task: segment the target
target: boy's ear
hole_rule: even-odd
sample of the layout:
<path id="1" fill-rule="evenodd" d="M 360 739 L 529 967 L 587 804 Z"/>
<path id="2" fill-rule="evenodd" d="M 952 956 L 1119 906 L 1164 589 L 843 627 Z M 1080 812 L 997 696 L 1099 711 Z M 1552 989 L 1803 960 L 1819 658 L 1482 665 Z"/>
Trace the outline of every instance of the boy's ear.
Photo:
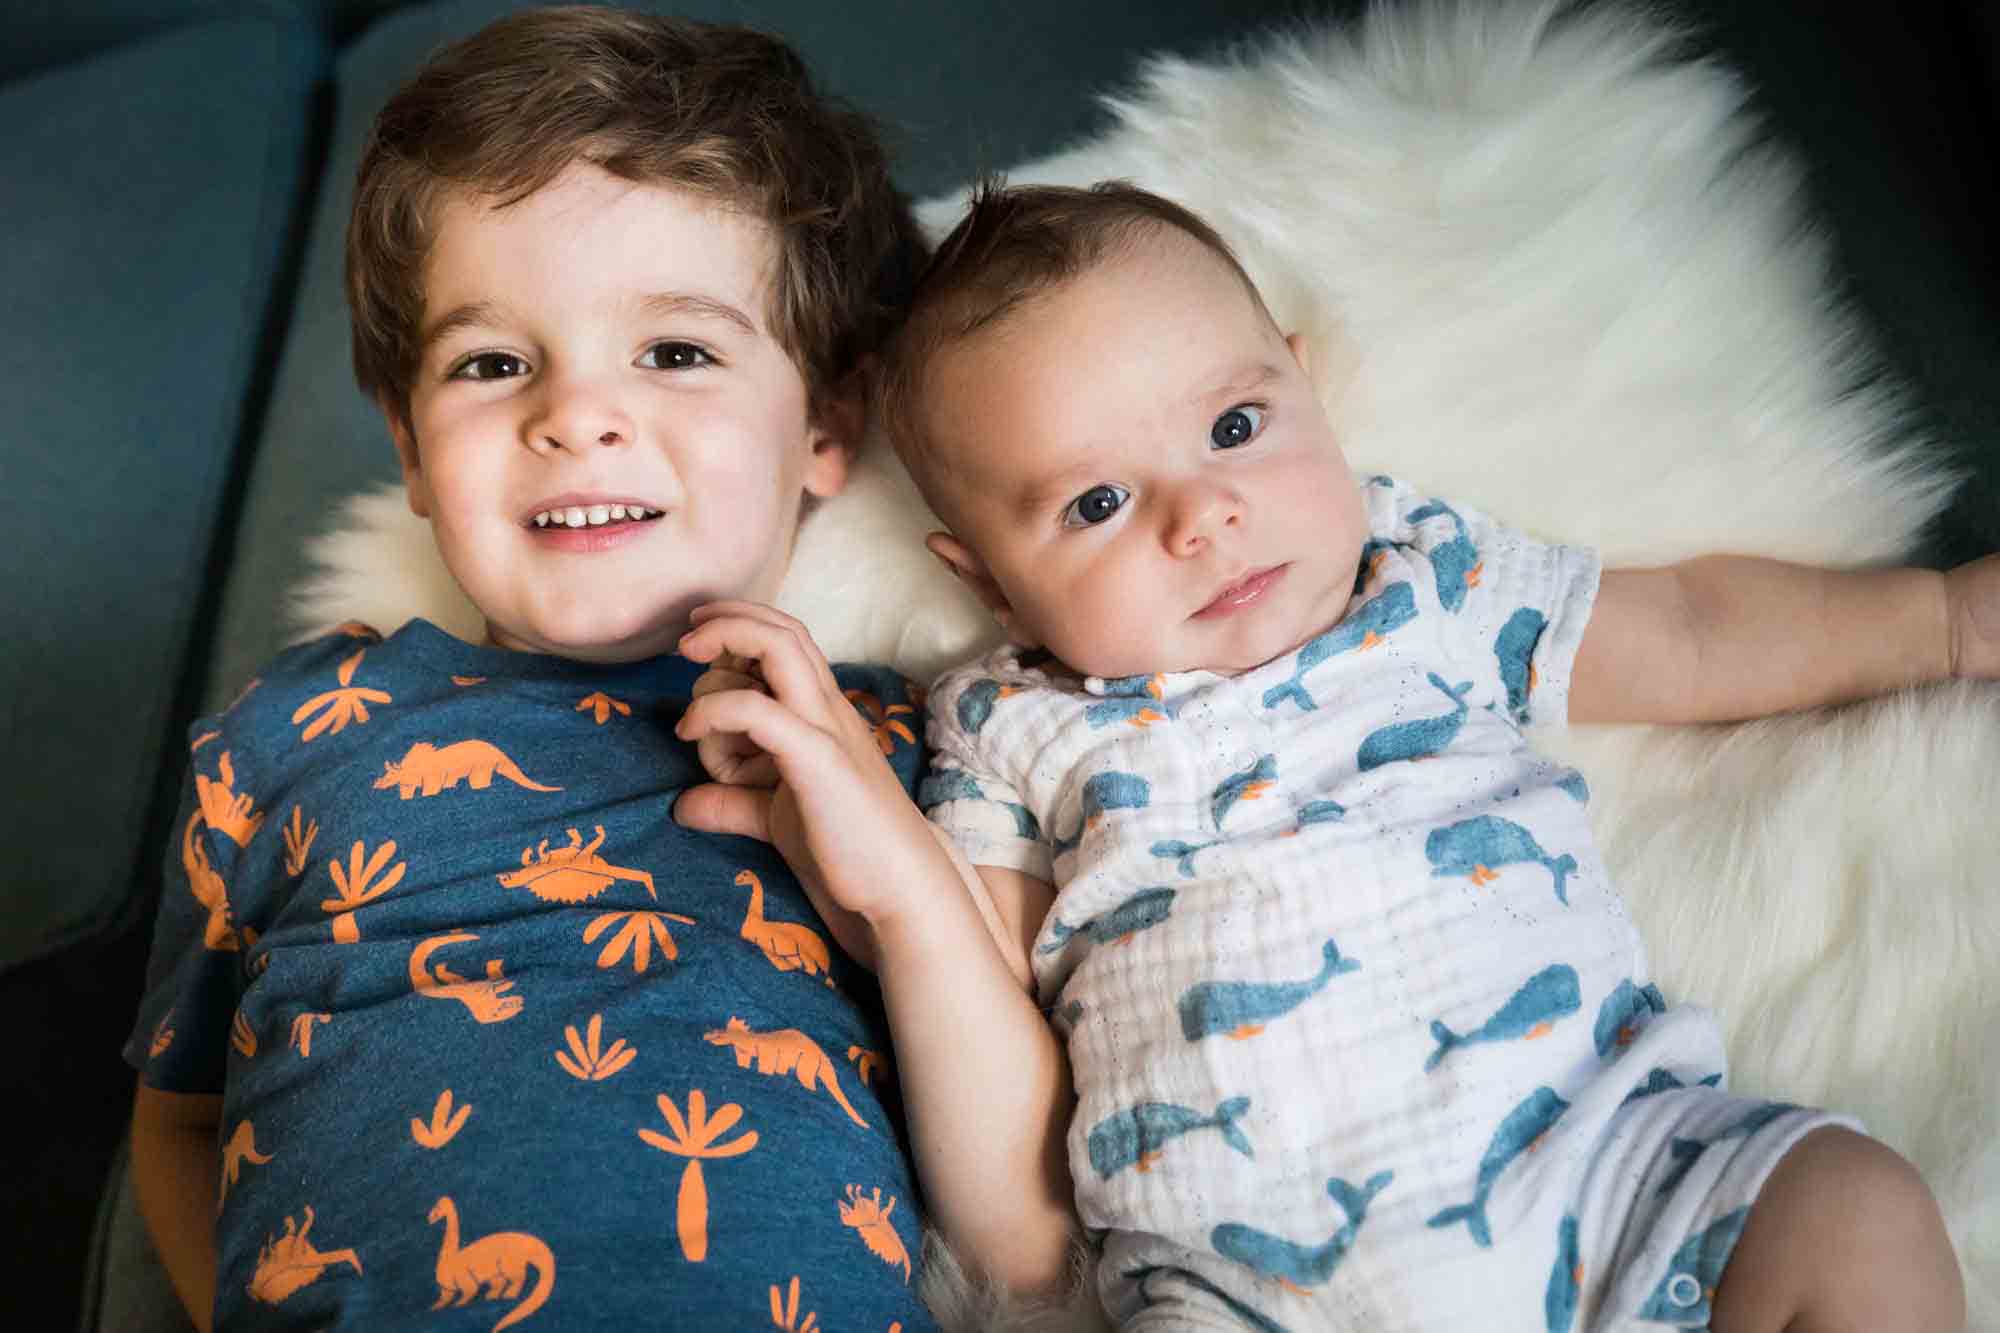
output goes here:
<path id="1" fill-rule="evenodd" d="M 926 547 L 966 585 L 1016 642 L 1032 647 L 1037 645 L 1022 637 L 1022 627 L 1007 597 L 979 557 L 949 532 L 933 530 L 925 539 Z"/>
<path id="2" fill-rule="evenodd" d="M 430 517 L 431 499 L 426 481 L 422 473 L 420 459 L 407 413 L 399 409 L 385 399 L 378 398 L 377 405 L 383 415 L 395 445 L 401 466 L 409 508 L 418 518 Z"/>
<path id="3" fill-rule="evenodd" d="M 804 474 L 804 490 L 817 498 L 828 498 L 841 492 L 847 483 L 850 467 L 862 443 L 867 417 L 866 377 L 859 369 L 837 385 L 819 394 L 808 423 L 808 443 L 811 451 Z"/>

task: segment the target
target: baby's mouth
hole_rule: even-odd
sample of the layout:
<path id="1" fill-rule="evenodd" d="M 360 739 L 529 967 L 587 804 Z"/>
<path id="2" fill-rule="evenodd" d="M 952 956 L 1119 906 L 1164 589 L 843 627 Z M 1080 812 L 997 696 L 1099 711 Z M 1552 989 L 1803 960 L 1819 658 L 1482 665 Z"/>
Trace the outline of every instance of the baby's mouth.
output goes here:
<path id="1" fill-rule="evenodd" d="M 551 528 L 586 529 L 625 523 L 650 521 L 661 517 L 665 511 L 638 505 L 616 504 L 595 504 L 586 506 L 570 506 L 539 511 L 530 516 L 532 525 L 538 529 Z"/>

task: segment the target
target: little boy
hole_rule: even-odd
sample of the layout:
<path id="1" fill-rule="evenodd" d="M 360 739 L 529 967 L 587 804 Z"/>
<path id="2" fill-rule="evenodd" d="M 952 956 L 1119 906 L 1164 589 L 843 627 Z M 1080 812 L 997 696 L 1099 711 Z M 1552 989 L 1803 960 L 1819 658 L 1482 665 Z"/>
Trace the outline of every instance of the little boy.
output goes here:
<path id="1" fill-rule="evenodd" d="M 1830 702 L 1951 675 L 2000 675 L 2000 557 L 1955 569 L 1829 573 L 1754 559 L 1706 558 L 1665 570 L 1602 571 L 1591 551 L 1542 544 L 1387 478 L 1353 479 L 1314 389 L 1304 343 L 1282 335 L 1223 241 L 1185 209 L 1133 188 L 984 190 L 935 258 L 883 363 L 880 417 L 947 532 L 929 542 L 1010 631 L 1011 645 L 940 680 L 929 698 L 935 766 L 922 797 L 1014 973 L 1031 981 L 1065 1040 L 1077 1096 L 1029 1122 L 1066 1135 L 1078 1213 L 1103 1246 L 1098 1290 L 1123 1328 L 1567 1329 L 1956 1329 L 1963 1320 L 1962 1280 L 1933 1197 L 1909 1164 L 1838 1115 L 1728 1095 L 1717 1024 L 1703 1009 L 1667 1004 L 1590 839 L 1583 777 L 1537 756 L 1521 732 L 1529 723 L 1722 720 Z M 918 932 L 934 905 L 891 860 L 949 879 L 901 810 L 863 808 L 781 719 L 801 648 L 738 615 L 702 615 L 686 651 L 759 657 L 770 700 L 745 689 L 704 695 L 680 726 L 704 744 L 740 731 L 778 762 L 778 803 L 806 811 L 801 874 L 867 916 L 878 940 Z M 967 1050 L 953 1069 L 969 1108 L 1011 1076 Z M 987 1043 L 1037 1016 L 996 989 L 979 998 Z M 924 1164 L 933 1198 L 950 1198 L 955 1161 Z M 815 815 L 873 859 L 842 860 Z M 1029 1281 L 1033 1264 L 1004 1246 L 986 1253 Z M 865 788 L 888 806 L 897 795 L 879 774 Z"/>
<path id="2" fill-rule="evenodd" d="M 463 643 L 418 620 L 385 639 L 358 625 L 281 654 L 225 713 L 197 723 L 145 998 L 126 1055 L 141 1073 L 132 1129 L 136 1196 L 183 1302 L 201 1328 L 570 1328 L 931 1327 L 915 1293 L 921 1223 L 873 980 L 834 947 L 796 880 L 767 847 L 682 830 L 669 808 L 701 768 L 671 732 L 699 669 L 671 652 L 696 605 L 721 596 L 771 597 L 785 571 L 802 505 L 840 490 L 865 406 L 854 378 L 904 304 L 923 246 L 868 125 L 815 93 L 794 53 L 767 35 L 605 10 L 524 12 L 440 53 L 381 112 L 361 165 L 347 248 L 357 378 L 388 419 L 414 512 L 428 517 L 447 565 L 486 618 L 487 643 Z M 842 670 L 847 699 L 872 710 L 898 782 L 916 777 L 909 704 L 889 673 Z"/>

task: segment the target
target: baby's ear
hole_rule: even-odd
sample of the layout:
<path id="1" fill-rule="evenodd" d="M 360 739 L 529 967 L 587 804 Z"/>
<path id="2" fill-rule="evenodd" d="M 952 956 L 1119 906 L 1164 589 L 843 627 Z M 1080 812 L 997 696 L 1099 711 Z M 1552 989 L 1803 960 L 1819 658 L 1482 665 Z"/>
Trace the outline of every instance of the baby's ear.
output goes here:
<path id="1" fill-rule="evenodd" d="M 383 398 L 377 398 L 377 406 L 382 413 L 397 450 L 405 485 L 407 502 L 413 514 L 421 518 L 430 517 L 431 501 L 427 484 L 422 472 L 420 457 L 407 412 Z"/>
<path id="2" fill-rule="evenodd" d="M 926 547 L 964 583 L 1010 635 L 1017 635 L 1019 627 L 1010 602 L 987 568 L 977 555 L 949 532 L 935 530 L 925 538 Z"/>

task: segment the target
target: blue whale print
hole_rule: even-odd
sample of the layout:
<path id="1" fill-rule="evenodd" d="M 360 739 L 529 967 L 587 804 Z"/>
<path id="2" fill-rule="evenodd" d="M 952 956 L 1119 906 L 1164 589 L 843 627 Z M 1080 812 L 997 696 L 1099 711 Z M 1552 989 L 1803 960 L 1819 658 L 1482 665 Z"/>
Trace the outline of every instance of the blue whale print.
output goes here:
<path id="1" fill-rule="evenodd" d="M 1431 831 L 1426 840 L 1425 854 L 1434 866 L 1434 877 L 1464 876 L 1480 887 L 1498 877 L 1495 867 L 1524 863 L 1540 864 L 1552 873 L 1557 900 L 1567 905 L 1566 878 L 1578 868 L 1573 855 L 1549 856 L 1523 826 L 1495 816 L 1479 816 Z"/>
<path id="2" fill-rule="evenodd" d="M 1012 689 L 992 679 L 981 679 L 970 684 L 960 694 L 956 704 L 956 716 L 961 727 L 969 734 L 977 734 L 987 722 L 997 701 L 1013 693 Z"/>
<path id="3" fill-rule="evenodd" d="M 1308 642 L 1297 651 L 1292 679 L 1269 689 L 1262 697 L 1263 708 L 1271 709 L 1290 698 L 1303 711 L 1312 711 L 1317 707 L 1302 683 L 1305 674 L 1333 656 L 1373 646 L 1415 617 L 1414 595 L 1410 583 L 1400 582 L 1387 587 L 1333 627 Z"/>
<path id="4" fill-rule="evenodd" d="M 1291 832 L 1296 833 L 1308 826 L 1317 823 L 1339 821 L 1346 813 L 1346 807 L 1337 802 L 1329 800 L 1314 800 L 1298 808 L 1296 826 Z"/>
<path id="5" fill-rule="evenodd" d="M 1169 887 L 1155 887 L 1138 891 L 1115 906 L 1075 927 L 1056 921 L 1050 928 L 1050 940 L 1038 949 L 1038 953 L 1052 953 L 1060 950 L 1072 937 L 1081 934 L 1097 944 L 1118 943 L 1143 930 L 1166 921 L 1177 891 Z"/>
<path id="6" fill-rule="evenodd" d="M 1359 969 L 1359 963 L 1341 956 L 1334 940 L 1328 939 L 1323 948 L 1323 966 L 1314 976 L 1295 982 L 1204 981 L 1195 984 L 1181 995 L 1178 1006 L 1184 1038 L 1191 1042 L 1219 1034 L 1241 1039 L 1261 1032 L 1265 1022 L 1290 1012 L 1323 988 L 1333 977 Z"/>
<path id="7" fill-rule="evenodd" d="M 1150 1265 L 1129 1269 L 1122 1275 L 1137 1287 L 1143 1308 L 1149 1309 L 1158 1304 L 1185 1304 L 1180 1297 L 1156 1295 L 1148 1284 L 1155 1276 L 1166 1275 L 1172 1280 L 1182 1282 L 1203 1292 L 1222 1304 L 1255 1333 L 1288 1333 L 1287 1329 L 1259 1311 L 1234 1298 L 1221 1288 L 1194 1271 L 1177 1266 Z"/>
<path id="8" fill-rule="evenodd" d="M 1229 812 L 1238 802 L 1258 799 L 1275 785 L 1277 768 L 1275 756 L 1267 754 L 1260 757 L 1244 770 L 1233 774 L 1216 787 L 1211 798 L 1211 814 L 1218 831 Z"/>
<path id="9" fill-rule="evenodd" d="M 986 796 L 976 780 L 970 774 L 958 769 L 942 769 L 927 775 L 919 785 L 918 806 L 927 812 L 940 805 L 957 800 L 986 800 Z M 1015 823 L 1017 836 L 1029 841 L 1040 841 L 1041 835 L 1039 824 L 1032 812 L 1017 802 L 994 802 L 1011 812 Z"/>
<path id="10" fill-rule="evenodd" d="M 1630 1045 L 1645 1021 L 1655 1014 L 1664 1012 L 1667 1006 L 1662 993 L 1652 984 L 1639 986 L 1624 978 L 1607 996 L 1600 1006 L 1593 1030 L 1595 1048 L 1600 1058 L 1608 1058 L 1614 1050 Z"/>
<path id="11" fill-rule="evenodd" d="M 1679 1325 L 1705 1327 L 1710 1319 L 1712 1297 L 1748 1217 L 1748 1206 L 1730 1212 L 1704 1230 L 1689 1236 L 1671 1259 L 1667 1271 L 1637 1315 L 1642 1320 L 1669 1322 Z"/>
<path id="12" fill-rule="evenodd" d="M 1136 774 L 1117 771 L 1097 773 L 1085 781 L 1081 797 L 1081 818 L 1075 834 L 1054 841 L 1052 849 L 1057 856 L 1072 850 L 1079 844 L 1086 829 L 1093 827 L 1110 810 L 1144 809 L 1150 802 L 1150 785 L 1146 779 Z"/>
<path id="13" fill-rule="evenodd" d="M 1393 1181 L 1393 1172 L 1383 1171 L 1371 1176 L 1360 1189 L 1337 1177 L 1327 1180 L 1328 1193 L 1346 1213 L 1346 1221 L 1321 1245 L 1306 1247 L 1240 1223 L 1222 1223 L 1211 1232 L 1211 1245 L 1220 1254 L 1299 1289 L 1325 1283 L 1354 1244 L 1371 1201 Z"/>
<path id="14" fill-rule="evenodd" d="M 1192 844 L 1177 840 L 1160 840 L 1151 845 L 1150 851 L 1153 856 L 1175 860 L 1180 874 L 1187 878 L 1195 875 L 1194 858 L 1199 852 L 1221 845 L 1221 840 Z"/>
<path id="15" fill-rule="evenodd" d="M 1762 1104 L 1746 1114 L 1735 1123 L 1706 1140 L 1674 1138 L 1668 1149 L 1675 1163 L 1663 1179 L 1656 1193 L 1662 1196 L 1678 1186 L 1702 1154 L 1715 1144 L 1731 1138 L 1748 1138 L 1781 1116 L 1798 1108 L 1791 1103 L 1772 1102 Z"/>
<path id="16" fill-rule="evenodd" d="M 1566 964 L 1553 964 L 1530 977 L 1483 1025 L 1461 1036 L 1439 1021 L 1432 1021 L 1430 1031 L 1438 1045 L 1425 1062 L 1425 1071 L 1433 1070 L 1451 1050 L 1463 1045 L 1485 1042 L 1537 1038 L 1551 1031 L 1555 1022 L 1581 1009 L 1578 974 Z"/>
<path id="17" fill-rule="evenodd" d="M 1166 1144 L 1199 1129 L 1214 1128 L 1227 1145 L 1247 1158 L 1254 1158 L 1253 1148 L 1236 1123 L 1251 1105 L 1248 1097 L 1234 1097 L 1221 1102 L 1210 1116 L 1181 1105 L 1149 1101 L 1113 1113 L 1092 1128 L 1087 1139 L 1088 1156 L 1093 1168 L 1103 1180 L 1130 1166 L 1144 1173 L 1159 1158 Z"/>
<path id="18" fill-rule="evenodd" d="M 1556 1255 L 1545 1292 L 1545 1324 L 1547 1333 L 1570 1333 L 1580 1298 L 1584 1270 L 1580 1254 L 1578 1221 L 1573 1215 L 1565 1214 L 1559 1223 Z"/>
<path id="19" fill-rule="evenodd" d="M 1464 1221 L 1475 1243 L 1483 1248 L 1491 1245 L 1490 1227 L 1485 1210 L 1491 1191 L 1506 1168 L 1536 1144 L 1568 1108 L 1570 1104 L 1545 1085 L 1532 1092 L 1503 1118 L 1480 1162 L 1474 1196 L 1468 1203 L 1445 1209 L 1428 1219 L 1427 1226 L 1441 1229 Z"/>
<path id="20" fill-rule="evenodd" d="M 1468 589 L 1478 584 L 1481 567 L 1478 552 L 1471 540 L 1463 519 L 1442 501 L 1433 501 L 1409 512 L 1406 521 L 1413 525 L 1434 517 L 1447 516 L 1455 526 L 1456 534 L 1453 538 L 1432 548 L 1429 553 L 1438 589 L 1440 603 L 1446 611 L 1456 613 L 1462 608 Z"/>
<path id="21" fill-rule="evenodd" d="M 1529 699 L 1538 680 L 1532 662 L 1533 653 L 1546 626 L 1546 619 L 1538 610 L 1522 606 L 1513 613 L 1496 636 L 1493 647 L 1506 697 L 1507 710 L 1517 723 L 1526 724 L 1529 719 Z"/>
<path id="22" fill-rule="evenodd" d="M 1162 676 L 1155 674 L 1114 679 L 1103 682 L 1103 698 L 1085 708 L 1086 723 L 1093 729 L 1124 722 L 1142 728 L 1173 717 L 1175 709 L 1164 701 L 1164 681 Z"/>
<path id="23" fill-rule="evenodd" d="M 1589 787 L 1582 773 L 1573 769 L 1556 781 L 1556 786 L 1579 804 L 1587 804 L 1589 800 Z"/>
<path id="24" fill-rule="evenodd" d="M 1373 732 L 1364 739 L 1357 753 L 1358 769 L 1365 772 L 1392 762 L 1429 758 L 1445 750 L 1461 729 L 1469 708 L 1464 697 L 1473 688 L 1471 680 L 1451 687 L 1437 673 L 1428 673 L 1428 679 L 1453 705 L 1453 711 L 1441 715 L 1388 725 Z"/>
<path id="25" fill-rule="evenodd" d="M 1679 1090 L 1687 1086 L 1683 1080 L 1669 1070 L 1656 1067 L 1650 1071 L 1645 1080 L 1625 1097 L 1624 1102 L 1628 1102 L 1667 1091 Z M 1718 1087 L 1722 1076 L 1718 1074 L 1711 1074 L 1699 1080 L 1701 1086 Z"/>

